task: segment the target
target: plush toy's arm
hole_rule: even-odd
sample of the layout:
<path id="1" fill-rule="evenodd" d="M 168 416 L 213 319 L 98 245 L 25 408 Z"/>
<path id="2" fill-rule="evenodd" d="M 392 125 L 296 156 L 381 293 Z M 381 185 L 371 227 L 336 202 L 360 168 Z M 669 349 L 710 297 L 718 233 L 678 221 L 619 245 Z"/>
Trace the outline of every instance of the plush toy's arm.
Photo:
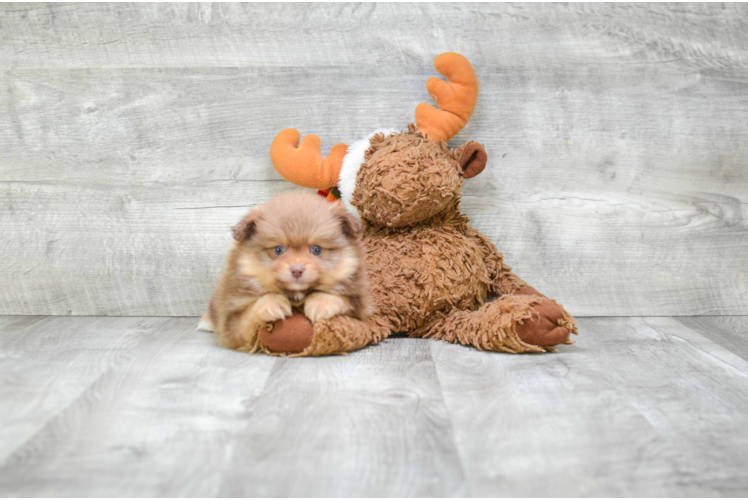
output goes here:
<path id="1" fill-rule="evenodd" d="M 511 267 L 505 264 L 503 260 L 503 256 L 489 239 L 479 232 L 470 228 L 470 234 L 477 242 L 483 254 L 484 261 L 489 271 L 491 282 L 491 291 L 493 296 L 498 296 L 511 294 L 524 295 L 536 295 L 543 296 L 512 272 Z"/>
<path id="2" fill-rule="evenodd" d="M 471 343 L 481 349 L 485 349 L 484 345 L 476 342 L 484 342 L 492 337 L 479 329 L 483 322 L 470 316 L 480 312 L 479 318 L 490 317 L 497 310 L 503 314 L 511 311 L 515 314 L 522 310 L 528 312 L 526 306 L 530 306 L 532 310 L 529 318 L 520 318 L 512 331 L 504 332 L 512 335 L 499 338 L 501 344 L 492 344 L 489 349 L 516 352 L 528 352 L 534 346 L 547 347 L 565 343 L 572 344 L 569 340 L 569 333 L 577 334 L 577 321 L 562 307 L 554 300 L 550 299 L 520 279 L 504 261 L 504 257 L 490 240 L 471 228 L 471 234 L 483 252 L 483 258 L 491 277 L 491 290 L 495 296 L 504 296 L 499 299 L 484 305 L 479 311 L 458 311 L 450 316 L 444 324 L 429 333 L 429 337 L 450 340 L 448 332 L 456 330 L 461 332 L 461 343 Z M 510 337 L 515 334 L 522 342 L 515 345 Z M 519 297 L 527 294 L 530 297 Z M 472 332 L 468 324 L 473 326 Z"/>

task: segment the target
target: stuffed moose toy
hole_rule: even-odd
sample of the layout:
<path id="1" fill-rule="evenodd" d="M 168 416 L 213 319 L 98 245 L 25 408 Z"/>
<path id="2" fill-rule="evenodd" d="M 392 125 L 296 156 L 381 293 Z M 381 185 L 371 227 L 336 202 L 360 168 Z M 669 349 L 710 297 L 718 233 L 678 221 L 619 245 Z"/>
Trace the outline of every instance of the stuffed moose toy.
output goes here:
<path id="1" fill-rule="evenodd" d="M 312 356 L 349 352 L 397 334 L 455 342 L 485 350 L 517 353 L 550 351 L 556 345 L 569 342 L 570 333 L 576 333 L 576 321 L 562 307 L 524 282 L 503 261 L 503 256 L 488 239 L 469 225 L 459 206 L 463 180 L 482 173 L 488 157 L 483 145 L 470 141 L 450 151 L 445 143 L 466 125 L 477 103 L 479 81 L 469 61 L 457 53 L 443 53 L 435 59 L 435 68 L 447 81 L 431 77 L 426 87 L 439 109 L 423 103 L 416 107 L 415 120 L 405 131 L 379 130 L 352 145 L 336 144 L 326 158 L 321 157 L 319 137 L 309 134 L 299 145 L 300 135 L 294 128 L 281 131 L 273 141 L 269 155 L 275 168 L 287 181 L 308 188 L 338 192 L 345 206 L 361 217 L 368 278 L 374 311 L 366 321 L 342 315 L 312 324 L 300 312 L 261 329 L 259 338 L 266 353 Z"/>

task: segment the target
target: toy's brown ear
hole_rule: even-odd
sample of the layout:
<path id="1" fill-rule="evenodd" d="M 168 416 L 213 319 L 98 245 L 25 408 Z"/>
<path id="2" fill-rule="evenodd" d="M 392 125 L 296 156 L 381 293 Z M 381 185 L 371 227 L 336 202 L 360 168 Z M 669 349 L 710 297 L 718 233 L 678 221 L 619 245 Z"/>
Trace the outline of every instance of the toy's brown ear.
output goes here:
<path id="1" fill-rule="evenodd" d="M 471 178 L 476 176 L 484 170 L 487 162 L 487 154 L 482 144 L 470 141 L 461 147 L 462 153 L 458 160 L 464 176 L 466 178 Z"/>
<path id="2" fill-rule="evenodd" d="M 332 203 L 330 209 L 335 216 L 341 220 L 341 228 L 345 236 L 350 239 L 354 238 L 362 233 L 363 229 L 361 222 L 356 216 L 352 214 L 343 206 L 341 202 L 337 201 Z"/>
<path id="3" fill-rule="evenodd" d="M 245 241 L 251 238 L 256 233 L 256 223 L 260 218 L 262 214 L 262 207 L 259 206 L 250 210 L 239 223 L 232 227 L 233 236 L 236 241 Z"/>

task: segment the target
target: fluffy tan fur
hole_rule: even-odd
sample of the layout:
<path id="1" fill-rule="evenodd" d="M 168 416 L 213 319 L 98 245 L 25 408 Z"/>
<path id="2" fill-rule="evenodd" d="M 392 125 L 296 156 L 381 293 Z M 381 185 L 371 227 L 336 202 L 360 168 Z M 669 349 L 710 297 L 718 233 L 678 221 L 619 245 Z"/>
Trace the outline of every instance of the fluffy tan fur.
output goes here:
<path id="1" fill-rule="evenodd" d="M 314 323 L 342 314 L 362 319 L 366 314 L 368 305 L 360 223 L 349 215 L 338 203 L 333 204 L 318 196 L 307 192 L 284 193 L 251 211 L 233 228 L 235 242 L 228 255 L 222 275 L 209 303 L 209 311 L 201 322 L 202 328 L 216 331 L 222 343 L 228 347 L 252 352 L 263 349 L 257 334 L 262 326 L 290 316 L 293 308 L 303 308 L 304 314 Z"/>
<path id="2" fill-rule="evenodd" d="M 393 334 L 433 338 L 470 345 L 480 349 L 511 352 L 541 352 L 561 343 L 568 343 L 570 334 L 576 332 L 575 321 L 560 305 L 536 291 L 514 274 L 492 242 L 470 226 L 459 208 L 463 178 L 478 175 L 485 165 L 486 155 L 482 146 L 471 142 L 450 151 L 444 142 L 429 141 L 411 125 L 407 131 L 386 136 L 379 134 L 374 136 L 358 173 L 352 203 L 358 210 L 364 223 L 364 249 L 375 314 L 364 320 L 343 315 L 316 323 L 311 343 L 298 355 L 307 356 L 346 352 L 376 342 Z"/>

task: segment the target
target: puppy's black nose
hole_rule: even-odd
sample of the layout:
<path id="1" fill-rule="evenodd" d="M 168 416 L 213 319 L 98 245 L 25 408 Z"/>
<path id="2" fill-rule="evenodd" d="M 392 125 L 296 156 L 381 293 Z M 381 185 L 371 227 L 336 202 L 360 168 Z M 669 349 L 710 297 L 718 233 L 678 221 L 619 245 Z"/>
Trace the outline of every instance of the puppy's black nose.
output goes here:
<path id="1" fill-rule="evenodd" d="M 299 265 L 295 265 L 290 268 L 291 273 L 294 278 L 300 278 L 303 274 L 305 268 L 303 266 Z"/>

